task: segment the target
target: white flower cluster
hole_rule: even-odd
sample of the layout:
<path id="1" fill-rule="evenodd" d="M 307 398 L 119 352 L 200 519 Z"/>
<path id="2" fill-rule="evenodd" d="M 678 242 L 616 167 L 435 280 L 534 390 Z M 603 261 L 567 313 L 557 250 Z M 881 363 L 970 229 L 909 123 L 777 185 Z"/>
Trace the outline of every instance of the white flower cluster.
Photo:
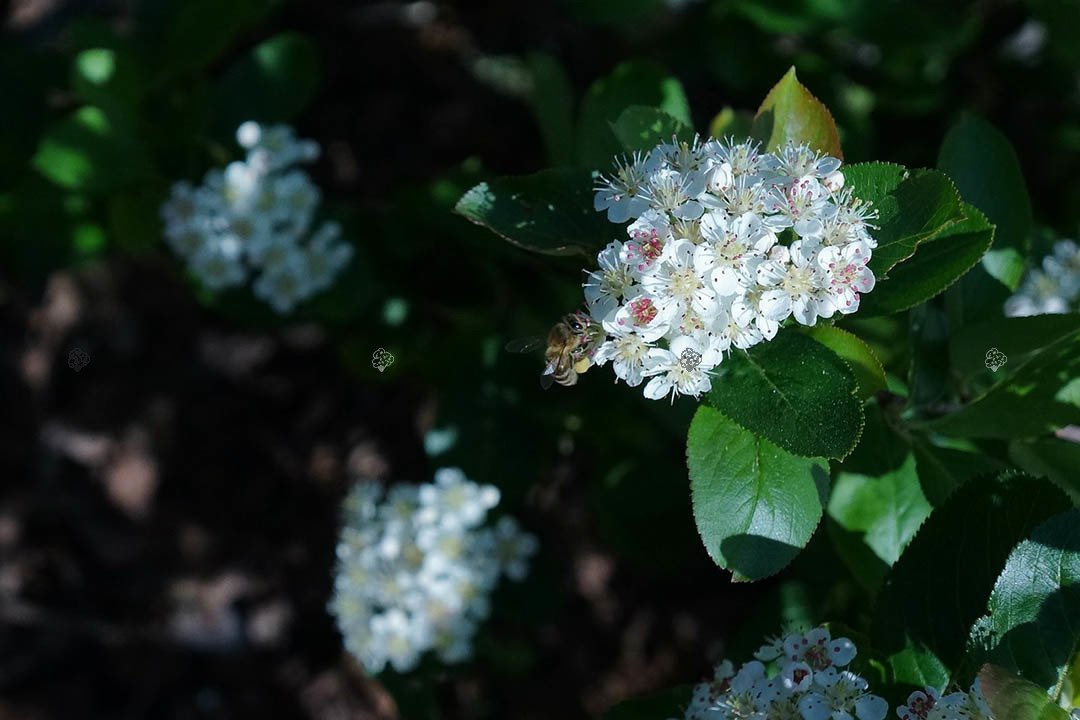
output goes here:
<path id="1" fill-rule="evenodd" d="M 1005 316 L 1012 317 L 1066 313 L 1080 310 L 1080 247 L 1072 240 L 1061 240 L 1055 244 L 1051 254 L 1043 258 L 1042 267 L 1031 269 L 1025 276 L 1017 292 L 1006 301 L 1004 308 Z"/>
<path id="2" fill-rule="evenodd" d="M 729 660 L 716 666 L 714 680 L 696 685 L 684 720 L 735 720 L 739 718 L 767 718 L 779 720 L 853 720 L 884 720 L 888 711 L 888 703 L 882 698 L 869 693 L 867 680 L 844 668 L 855 657 L 857 649 L 848 638 L 832 638 L 827 629 L 820 627 L 805 633 L 794 633 L 770 641 L 755 653 L 756 660 L 745 663 L 736 673 Z"/>
<path id="3" fill-rule="evenodd" d="M 253 286 L 254 294 L 280 313 L 288 313 L 296 304 L 329 287 L 352 256 L 352 247 L 340 240 L 341 228 L 337 223 L 325 222 L 312 232 L 312 225 L 322 195 L 309 176 L 295 165 L 317 159 L 320 147 L 314 141 L 297 139 L 288 125 L 264 126 L 247 121 L 237 131 L 237 142 L 247 150 L 246 159 L 206 173 L 202 185 L 195 187 L 184 181 L 173 185 L 170 198 L 161 207 L 165 237 L 174 251 L 185 259 L 189 269 L 209 290 L 219 290 L 244 285 L 252 272 L 260 273 Z"/>
<path id="4" fill-rule="evenodd" d="M 968 692 L 958 691 L 943 695 L 930 686 L 921 691 L 912 692 L 905 705 L 897 708 L 896 713 L 900 720 L 995 720 L 981 692 L 977 678 Z"/>
<path id="5" fill-rule="evenodd" d="M 478 625 L 490 612 L 489 596 L 501 575 L 520 581 L 527 573 L 529 560 L 539 547 L 535 537 L 520 530 L 513 518 L 503 517 L 492 527 L 482 527 L 488 511 L 500 501 L 497 487 L 473 483 L 457 468 L 438 469 L 433 484 L 392 486 L 385 494 L 380 484 L 358 483 L 345 499 L 343 525 L 337 550 L 336 588 L 328 609 L 335 616 L 346 647 L 371 673 L 381 672 L 388 663 L 401 673 L 414 669 L 423 653 L 433 648 L 442 662 L 453 663 L 468 659 L 472 652 L 472 641 Z"/>
<path id="6" fill-rule="evenodd" d="M 594 205 L 618 225 L 630 220 L 627 241 L 614 241 L 598 254 L 599 269 L 590 273 L 584 287 L 589 313 L 608 335 L 592 357 L 596 364 L 612 362 L 616 376 L 635 387 L 650 377 L 643 394 L 654 399 L 681 394 L 697 396 L 711 388 L 710 372 L 733 346 L 742 350 L 775 337 L 781 322 L 792 316 L 802 325 L 814 325 L 818 319 L 857 311 L 861 294 L 872 290 L 876 281 L 867 264 L 877 243 L 871 234 L 876 211 L 845 188 L 840 160 L 791 143 L 774 153 L 761 153 L 756 143 L 694 139 L 693 143 L 672 142 L 616 163 L 615 172 L 601 178 Z"/>

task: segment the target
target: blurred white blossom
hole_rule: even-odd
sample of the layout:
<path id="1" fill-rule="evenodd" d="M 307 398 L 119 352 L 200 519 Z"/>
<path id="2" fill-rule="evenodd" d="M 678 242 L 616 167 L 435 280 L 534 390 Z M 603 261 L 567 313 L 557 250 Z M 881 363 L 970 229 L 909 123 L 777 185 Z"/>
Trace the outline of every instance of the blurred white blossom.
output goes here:
<path id="1" fill-rule="evenodd" d="M 1011 317 L 1066 313 L 1080 310 L 1080 248 L 1075 241 L 1066 239 L 1056 243 L 1050 255 L 1044 257 L 1040 268 L 1033 268 L 1025 275 L 1017 292 L 1006 301 L 1004 308 L 1005 315 Z"/>
<path id="2" fill-rule="evenodd" d="M 352 247 L 341 240 L 341 229 L 334 221 L 313 226 L 322 195 L 306 173 L 294 166 L 317 159 L 320 149 L 314 141 L 295 138 L 292 128 L 284 125 L 268 126 L 246 121 L 237 131 L 237 141 L 246 151 L 246 159 L 207 172 L 200 187 L 184 182 L 176 183 L 161 210 L 165 237 L 171 248 L 186 261 L 189 270 L 209 289 L 217 291 L 244 285 L 257 274 L 252 286 L 255 294 L 279 313 L 290 312 L 297 304 L 330 287 L 352 256 Z"/>
<path id="3" fill-rule="evenodd" d="M 401 673 L 413 669 L 426 651 L 433 650 L 442 662 L 455 663 L 471 658 L 473 635 L 490 610 L 490 594 L 502 575 L 520 581 L 527 573 L 529 561 L 539 548 L 535 537 L 520 530 L 513 518 L 503 517 L 492 527 L 484 525 L 488 512 L 499 503 L 499 489 L 470 481 L 459 468 L 442 468 L 435 473 L 435 482 L 422 485 L 396 485 L 386 491 L 378 484 L 363 481 L 353 488 L 343 503 L 343 524 L 338 545 L 335 590 L 328 609 L 335 616 L 346 647 L 372 674 L 382 671 L 388 663 Z"/>
<path id="4" fill-rule="evenodd" d="M 791 143 L 773 153 L 762 153 L 755 142 L 695 140 L 691 143 L 675 141 L 659 145 L 650 152 L 616 160 L 613 173 L 601 177 L 595 194 L 595 210 L 606 212 L 611 223 L 626 223 L 627 240 L 610 242 L 597 256 L 598 270 L 588 271 L 583 293 L 592 319 L 605 330 L 607 340 L 597 344 L 590 359 L 601 365 L 612 360 L 616 376 L 632 386 L 644 383 L 644 395 L 654 399 L 683 394 L 697 397 L 711 388 L 713 370 L 733 347 L 743 349 L 774 338 L 782 322 L 791 317 L 800 324 L 812 326 L 818 319 L 857 312 L 861 294 L 872 291 L 876 280 L 868 265 L 876 243 L 871 232 L 876 211 L 845 188 L 840 160 Z"/>

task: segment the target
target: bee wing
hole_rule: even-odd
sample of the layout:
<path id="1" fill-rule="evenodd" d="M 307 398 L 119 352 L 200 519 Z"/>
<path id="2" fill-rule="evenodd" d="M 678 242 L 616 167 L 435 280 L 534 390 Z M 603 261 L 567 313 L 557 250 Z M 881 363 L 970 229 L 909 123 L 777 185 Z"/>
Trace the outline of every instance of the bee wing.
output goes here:
<path id="1" fill-rule="evenodd" d="M 520 338 L 509 341 L 504 347 L 507 351 L 515 353 L 528 353 L 546 346 L 546 338 L 543 336 L 532 336 L 530 337 Z"/>

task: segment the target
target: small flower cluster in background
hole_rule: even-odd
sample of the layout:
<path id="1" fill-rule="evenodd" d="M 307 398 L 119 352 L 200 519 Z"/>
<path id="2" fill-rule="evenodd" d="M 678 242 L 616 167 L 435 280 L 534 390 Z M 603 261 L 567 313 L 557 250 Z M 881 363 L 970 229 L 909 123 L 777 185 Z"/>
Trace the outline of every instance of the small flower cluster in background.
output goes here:
<path id="1" fill-rule="evenodd" d="M 1061 240 L 1055 244 L 1052 253 L 1043 258 L 1041 268 L 1033 268 L 1025 276 L 1017 292 L 1006 301 L 1004 309 L 1005 315 L 1011 317 L 1066 313 L 1080 310 L 1080 248 L 1074 240 Z"/>
<path id="2" fill-rule="evenodd" d="M 831 720 L 842 718 L 865 720 L 884 720 L 889 707 L 884 699 L 869 693 L 867 680 L 844 668 L 855 657 L 857 650 L 853 642 L 846 638 L 832 638 L 827 629 L 820 627 L 805 633 L 794 633 L 770 641 L 754 654 L 757 659 L 743 664 L 737 672 L 729 660 L 716 666 L 714 680 L 696 685 L 685 720 L 727 720 L 737 718 L 782 718 L 786 720 Z"/>
<path id="3" fill-rule="evenodd" d="M 943 695 L 930 686 L 921 691 L 914 692 L 909 696 L 905 705 L 897 708 L 896 713 L 901 720 L 995 720 L 980 689 L 977 678 L 968 692 L 958 691 Z"/>
<path id="4" fill-rule="evenodd" d="M 395 486 L 384 492 L 380 485 L 367 482 L 357 484 L 345 499 L 343 525 L 337 550 L 336 590 L 328 608 L 336 618 L 346 647 L 371 673 L 379 673 L 388 663 L 401 673 L 415 668 L 424 652 L 433 649 L 441 661 L 454 664 L 472 657 L 472 642 L 479 622 L 489 616 L 489 597 L 501 575 L 520 581 L 526 576 L 530 558 L 538 549 L 537 538 L 520 530 L 513 518 L 503 517 L 493 526 L 483 526 L 488 512 L 500 501 L 497 487 L 473 483 L 457 468 L 438 469 L 432 484 Z"/>
<path id="5" fill-rule="evenodd" d="M 248 151 L 245 160 L 231 163 L 224 169 L 208 170 L 200 187 L 184 182 L 176 183 L 161 209 L 165 236 L 171 248 L 185 260 L 189 269 L 207 288 L 214 291 L 245 285 L 252 274 L 259 274 L 253 285 L 254 294 L 280 313 L 288 313 L 300 302 L 331 286 L 352 255 L 352 247 L 341 241 L 341 227 L 335 222 L 326 222 L 312 229 L 321 194 L 308 175 L 295 166 L 318 158 L 319 146 L 314 141 L 297 139 L 288 125 L 266 126 L 247 121 L 237 130 L 237 142 Z"/>
<path id="6" fill-rule="evenodd" d="M 711 388 L 710 372 L 733 346 L 742 350 L 775 337 L 781 322 L 792 316 L 799 324 L 814 325 L 818 319 L 857 311 L 861 294 L 872 290 L 876 279 L 867 265 L 876 243 L 871 233 L 876 211 L 845 188 L 839 160 L 790 143 L 774 153 L 760 152 L 755 142 L 695 141 L 673 142 L 617 163 L 614 173 L 602 178 L 595 196 L 595 209 L 606 211 L 610 222 L 621 224 L 629 220 L 628 241 L 613 241 L 598 254 L 599 269 L 590 273 L 584 287 L 589 313 L 609 336 L 592 358 L 598 364 L 612 363 L 616 376 L 634 387 L 650 377 L 643 394 L 653 399 L 684 394 L 696 397 Z"/>

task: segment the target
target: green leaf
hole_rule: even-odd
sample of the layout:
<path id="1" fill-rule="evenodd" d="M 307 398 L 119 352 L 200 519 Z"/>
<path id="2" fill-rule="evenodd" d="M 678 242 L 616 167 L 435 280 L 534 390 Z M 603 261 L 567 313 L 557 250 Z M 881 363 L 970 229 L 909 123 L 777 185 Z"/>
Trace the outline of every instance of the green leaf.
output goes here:
<path id="1" fill-rule="evenodd" d="M 602 715 L 602 720 L 655 720 L 659 718 L 679 717 L 683 715 L 685 707 L 689 704 L 693 690 L 692 686 L 680 686 L 641 697 L 634 698 L 619 703 Z"/>
<path id="2" fill-rule="evenodd" d="M 1069 424 L 1080 424 L 1080 401 L 1075 394 L 1075 380 L 1080 377 L 1080 331 L 1073 331 L 1045 347 L 969 404 L 949 415 L 924 425 L 928 428 L 943 434 L 961 437 L 987 437 L 1010 438 L 1029 437 L 1047 433 Z"/>
<path id="3" fill-rule="evenodd" d="M 983 612 L 992 587 L 1013 547 L 1044 519 L 1067 508 L 1063 494 L 1047 482 L 1016 474 L 1004 474 L 996 480 L 979 478 L 969 481 L 932 513 L 891 570 L 874 606 L 872 625 L 875 646 L 889 655 L 897 683 L 920 684 L 937 668 L 957 668 L 965 653 L 967 630 Z"/>
<path id="4" fill-rule="evenodd" d="M 751 136 L 753 120 L 753 115 L 746 111 L 738 111 L 726 105 L 712 120 L 709 127 L 710 136 L 717 139 L 732 137 L 739 141 L 747 139 Z"/>
<path id="5" fill-rule="evenodd" d="M 856 395 L 857 385 L 854 373 L 842 359 L 823 345 L 798 332 L 782 331 L 772 341 L 756 345 L 747 352 L 734 352 L 717 368 L 707 402 L 747 429 L 798 455 L 841 458 L 849 454 L 858 441 L 863 422 L 861 403 Z"/>
<path id="6" fill-rule="evenodd" d="M 945 229 L 921 243 L 913 256 L 895 265 L 871 293 L 862 296 L 859 312 L 868 316 L 894 313 L 914 306 L 936 296 L 963 276 L 977 263 L 990 246 L 994 236 L 994 229 L 977 209 L 969 205 L 964 205 L 965 220 Z"/>
<path id="7" fill-rule="evenodd" d="M 916 468 L 923 493 L 929 502 L 935 507 L 942 505 L 955 490 L 972 478 L 982 475 L 996 474 L 1003 469 L 1002 464 L 980 452 L 970 452 L 953 448 L 936 446 L 924 437 L 916 435 L 911 439 L 916 462 Z"/>
<path id="8" fill-rule="evenodd" d="M 41 174 L 56 184 L 67 189 L 103 193 L 124 186 L 148 171 L 146 155 L 124 115 L 110 114 L 95 106 L 84 106 L 45 132 L 33 161 L 34 165 Z"/>
<path id="9" fill-rule="evenodd" d="M 1005 669 L 987 664 L 980 669 L 978 676 L 982 693 L 994 717 L 1012 720 L 1069 720 L 1069 713 L 1054 703 L 1044 690 Z"/>
<path id="10" fill-rule="evenodd" d="M 997 318 L 993 320 L 962 327 L 949 338 L 949 351 L 952 373 L 963 381 L 980 383 L 985 387 L 992 385 L 994 379 L 1021 365 L 1034 354 L 1043 348 L 1066 335 L 1080 329 L 1080 313 L 1052 314 L 1023 317 Z M 995 372 L 986 366 L 986 355 L 992 349 L 997 349 L 1007 357 L 1007 363 Z"/>
<path id="11" fill-rule="evenodd" d="M 859 398 L 864 400 L 886 387 L 886 379 L 882 365 L 870 347 L 854 334 L 829 325 L 820 325 L 806 329 L 806 334 L 832 351 L 844 360 L 852 370 L 857 381 Z"/>
<path id="12" fill-rule="evenodd" d="M 770 91 L 760 106 L 755 116 L 752 131 L 753 136 L 762 141 L 768 150 L 780 148 L 790 141 L 796 145 L 805 143 L 815 150 L 842 159 L 839 136 L 834 120 L 827 107 L 798 81 L 793 66 Z"/>
<path id="13" fill-rule="evenodd" d="M 617 121 L 612 124 L 612 129 L 624 149 L 628 152 L 649 150 L 664 142 L 671 142 L 673 137 L 677 137 L 680 141 L 687 142 L 693 141 L 693 130 L 671 115 L 654 108 L 642 106 L 631 106 L 622 112 Z"/>
<path id="14" fill-rule="evenodd" d="M 609 75 L 594 82 L 583 98 L 577 136 L 578 164 L 588 168 L 608 172 L 614 157 L 622 154 L 623 148 L 610 127 L 629 106 L 648 106 L 660 109 L 687 126 L 692 126 L 689 106 L 681 84 L 662 67 L 652 62 L 634 61 L 621 64 Z"/>
<path id="15" fill-rule="evenodd" d="M 593 209 L 593 180 L 590 171 L 569 169 L 549 169 L 532 175 L 500 178 L 478 184 L 462 196 L 455 208 L 455 212 L 474 222 L 491 230 L 517 246 L 529 251 L 553 255 L 585 254 L 591 256 L 608 241 L 612 234 L 612 227 L 601 214 Z"/>
<path id="16" fill-rule="evenodd" d="M 563 67 L 554 56 L 542 53 L 531 53 L 526 58 L 527 65 L 531 73 L 532 85 L 529 92 L 529 100 L 543 140 L 549 162 L 553 166 L 569 166 L 573 164 L 575 152 L 574 139 L 574 96 L 572 84 Z"/>
<path id="17" fill-rule="evenodd" d="M 1031 440 L 1015 440 L 1010 443 L 1008 451 L 1010 459 L 1019 467 L 1034 475 L 1045 477 L 1057 485 L 1069 495 L 1074 505 L 1080 506 L 1080 443 L 1048 437 Z"/>
<path id="18" fill-rule="evenodd" d="M 242 122 L 253 120 L 268 123 L 289 121 L 305 108 L 315 95 L 320 84 L 320 65 L 317 51 L 313 43 L 304 35 L 286 31 L 259 44 L 226 71 L 216 89 L 216 129 L 229 137 Z"/>
<path id="19" fill-rule="evenodd" d="M 921 490 L 914 455 L 909 454 L 901 466 L 893 471 L 877 477 L 841 472 L 834 478 L 832 494 L 828 506 L 828 514 L 847 530 L 864 534 L 864 541 L 882 561 L 891 566 L 895 562 L 930 512 L 931 506 Z"/>
<path id="20" fill-rule="evenodd" d="M 991 595 L 988 607 L 989 628 L 992 644 L 988 649 L 988 660 L 1020 673 L 1057 699 L 1076 653 L 1080 650 L 1080 605 L 1080 510 L 1073 509 L 1051 518 L 1035 529 L 1030 538 L 1020 543 L 1011 553 Z"/>
<path id="21" fill-rule="evenodd" d="M 828 465 L 824 459 L 794 456 L 744 429 L 714 409 L 703 406 L 698 409 L 690 427 L 687 444 L 687 461 L 691 483 L 694 515 L 698 531 L 709 554 L 718 565 L 733 572 L 737 579 L 756 580 L 775 574 L 785 567 L 808 542 L 821 518 L 823 499 L 827 495 Z"/>
<path id="22" fill-rule="evenodd" d="M 185 0 L 165 5 L 166 9 L 156 21 L 165 31 L 156 55 L 166 75 L 192 73 L 208 65 L 228 48 L 238 36 L 250 30 L 281 4 L 279 0 L 231 0 L 225 4 L 218 0 Z"/>
<path id="23" fill-rule="evenodd" d="M 981 263 L 985 271 L 1011 290 L 1015 290 L 1022 276 L 1032 222 L 1032 209 L 1017 157 L 1008 139 L 989 123 L 974 115 L 964 115 L 947 133 L 938 156 L 938 167 L 952 178 L 964 200 L 981 210 L 996 228 L 993 246 Z"/>
<path id="24" fill-rule="evenodd" d="M 872 222 L 879 227 L 873 234 L 878 243 L 869 266 L 880 281 L 887 277 L 889 272 L 897 263 L 914 255 L 920 243 L 937 236 L 965 219 L 962 203 L 954 186 L 944 174 L 934 170 L 907 170 L 900 165 L 874 162 L 844 166 L 845 186 L 850 188 L 856 198 L 873 203 L 878 212 L 878 218 Z"/>

